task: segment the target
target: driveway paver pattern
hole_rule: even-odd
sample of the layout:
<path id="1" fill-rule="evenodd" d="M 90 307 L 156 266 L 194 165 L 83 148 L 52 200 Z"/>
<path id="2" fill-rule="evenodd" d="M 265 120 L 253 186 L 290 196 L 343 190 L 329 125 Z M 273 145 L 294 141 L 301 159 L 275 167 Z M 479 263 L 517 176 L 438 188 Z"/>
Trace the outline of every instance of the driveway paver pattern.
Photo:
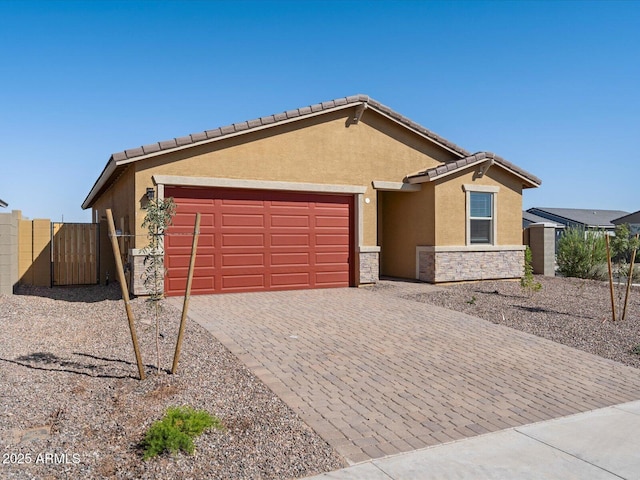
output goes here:
<path id="1" fill-rule="evenodd" d="M 361 288 L 191 296 L 189 315 L 214 335 L 348 461 L 354 463 L 517 426 L 640 399 L 640 370 L 471 316 L 399 297 L 403 287 L 410 294 L 432 286 L 408 283 L 404 286 L 395 285 L 392 294 Z M 171 301 L 180 307 L 182 299 L 174 296 Z"/>

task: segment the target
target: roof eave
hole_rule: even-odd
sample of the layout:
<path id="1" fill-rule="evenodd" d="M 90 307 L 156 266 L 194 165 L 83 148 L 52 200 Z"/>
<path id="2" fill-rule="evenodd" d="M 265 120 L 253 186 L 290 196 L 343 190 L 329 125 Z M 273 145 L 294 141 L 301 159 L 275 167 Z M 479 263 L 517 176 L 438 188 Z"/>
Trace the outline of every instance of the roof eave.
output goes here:
<path id="1" fill-rule="evenodd" d="M 109 181 L 116 170 L 116 167 L 182 150 L 204 145 L 250 133 L 256 132 L 337 111 L 364 106 L 367 110 L 371 110 L 445 150 L 459 157 L 463 158 L 468 155 L 466 151 L 454 144 L 448 144 L 444 141 L 439 141 L 439 137 L 435 134 L 429 135 L 420 130 L 419 126 L 398 114 L 398 118 L 393 115 L 394 111 L 389 108 L 390 113 L 384 110 L 388 108 L 367 96 L 361 95 L 347 98 L 345 103 L 301 114 L 299 108 L 297 114 L 289 118 L 278 119 L 265 124 L 250 126 L 251 121 L 245 122 L 247 126 L 241 130 L 225 133 L 221 131 L 219 135 L 196 141 L 191 141 L 182 145 L 166 148 L 158 147 L 158 143 L 147 146 L 154 150 L 140 154 L 136 152 L 129 155 L 127 150 L 111 156 L 103 171 L 82 204 L 83 209 L 91 208 L 97 196 Z M 145 146 L 130 150 L 144 152 Z M 258 118 L 258 121 L 275 116 Z M 358 120 L 362 112 L 358 111 Z M 220 127 L 219 131 L 226 127 Z M 289 112 L 284 112 L 286 116 Z M 122 159 L 114 160 L 118 157 Z"/>
<path id="2" fill-rule="evenodd" d="M 96 195 L 102 190 L 111 177 L 115 171 L 118 164 L 112 156 L 107 163 L 104 168 L 102 172 L 94 184 L 91 190 L 85 199 L 81 206 L 83 210 L 90 208 L 93 204 L 95 200 Z"/>
<path id="3" fill-rule="evenodd" d="M 374 110 L 379 114 L 392 121 L 393 122 L 406 128 L 417 134 L 421 137 L 457 156 L 463 158 L 468 155 L 468 152 L 458 149 L 453 148 L 423 133 L 419 130 L 408 125 L 389 115 L 380 109 L 376 108 L 374 105 L 368 104 L 368 109 Z"/>
<path id="4" fill-rule="evenodd" d="M 350 103 L 291 118 L 284 119 L 276 122 L 226 134 L 178 146 L 172 148 L 164 149 L 115 161 L 113 154 L 109 161 L 88 195 L 82 205 L 83 209 L 90 208 L 93 204 L 96 195 L 105 185 L 115 170 L 117 166 L 122 166 L 142 160 L 159 156 L 174 152 L 212 143 L 223 140 L 236 137 L 247 133 L 261 131 L 269 128 L 287 124 L 300 120 L 310 118 L 323 114 L 350 108 L 367 102 L 362 101 L 355 103 Z"/>
<path id="5" fill-rule="evenodd" d="M 408 182 L 412 184 L 424 183 L 439 180 L 448 176 L 487 162 L 487 158 L 483 158 L 483 159 L 470 163 L 458 168 L 441 173 L 442 174 L 429 175 L 429 170 L 422 172 L 412 174 L 407 177 Z M 510 168 L 499 161 L 495 161 L 493 165 L 498 166 L 522 180 L 523 184 L 523 188 L 536 188 L 541 185 L 541 181 L 536 181 L 523 175 L 517 171 Z"/>

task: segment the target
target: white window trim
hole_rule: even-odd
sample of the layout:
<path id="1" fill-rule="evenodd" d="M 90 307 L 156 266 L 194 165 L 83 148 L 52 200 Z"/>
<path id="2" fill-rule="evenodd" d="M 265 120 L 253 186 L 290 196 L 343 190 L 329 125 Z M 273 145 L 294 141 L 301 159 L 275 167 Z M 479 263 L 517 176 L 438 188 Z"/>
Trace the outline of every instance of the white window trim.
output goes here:
<path id="1" fill-rule="evenodd" d="M 495 186 L 464 184 L 463 189 L 465 193 L 465 204 L 466 210 L 465 214 L 466 220 L 466 246 L 489 245 L 497 245 L 497 200 L 500 187 Z M 489 244 L 471 244 L 471 231 L 470 224 L 471 220 L 470 211 L 470 192 L 488 193 L 492 193 L 492 237 Z"/>

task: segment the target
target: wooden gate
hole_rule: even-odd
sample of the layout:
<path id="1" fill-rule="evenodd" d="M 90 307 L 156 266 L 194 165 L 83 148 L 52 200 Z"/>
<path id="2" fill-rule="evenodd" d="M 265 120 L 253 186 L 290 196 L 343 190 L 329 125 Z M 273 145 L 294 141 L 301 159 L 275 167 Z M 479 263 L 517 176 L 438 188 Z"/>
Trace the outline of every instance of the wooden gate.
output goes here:
<path id="1" fill-rule="evenodd" d="M 51 247 L 52 261 L 52 286 L 97 284 L 99 280 L 98 270 L 99 246 L 98 224 L 78 223 L 52 223 Z"/>

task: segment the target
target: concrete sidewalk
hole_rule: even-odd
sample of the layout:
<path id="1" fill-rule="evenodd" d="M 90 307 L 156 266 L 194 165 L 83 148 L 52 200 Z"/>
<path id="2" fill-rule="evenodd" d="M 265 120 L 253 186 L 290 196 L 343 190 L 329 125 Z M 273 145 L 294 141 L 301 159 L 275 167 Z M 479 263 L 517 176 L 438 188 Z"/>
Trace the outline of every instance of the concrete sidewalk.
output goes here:
<path id="1" fill-rule="evenodd" d="M 640 479 L 640 400 L 552 420 L 532 424 L 406 453 L 373 460 L 352 466 L 345 469 L 308 478 L 308 480 L 339 480 L 482 479 L 612 479 Z"/>

